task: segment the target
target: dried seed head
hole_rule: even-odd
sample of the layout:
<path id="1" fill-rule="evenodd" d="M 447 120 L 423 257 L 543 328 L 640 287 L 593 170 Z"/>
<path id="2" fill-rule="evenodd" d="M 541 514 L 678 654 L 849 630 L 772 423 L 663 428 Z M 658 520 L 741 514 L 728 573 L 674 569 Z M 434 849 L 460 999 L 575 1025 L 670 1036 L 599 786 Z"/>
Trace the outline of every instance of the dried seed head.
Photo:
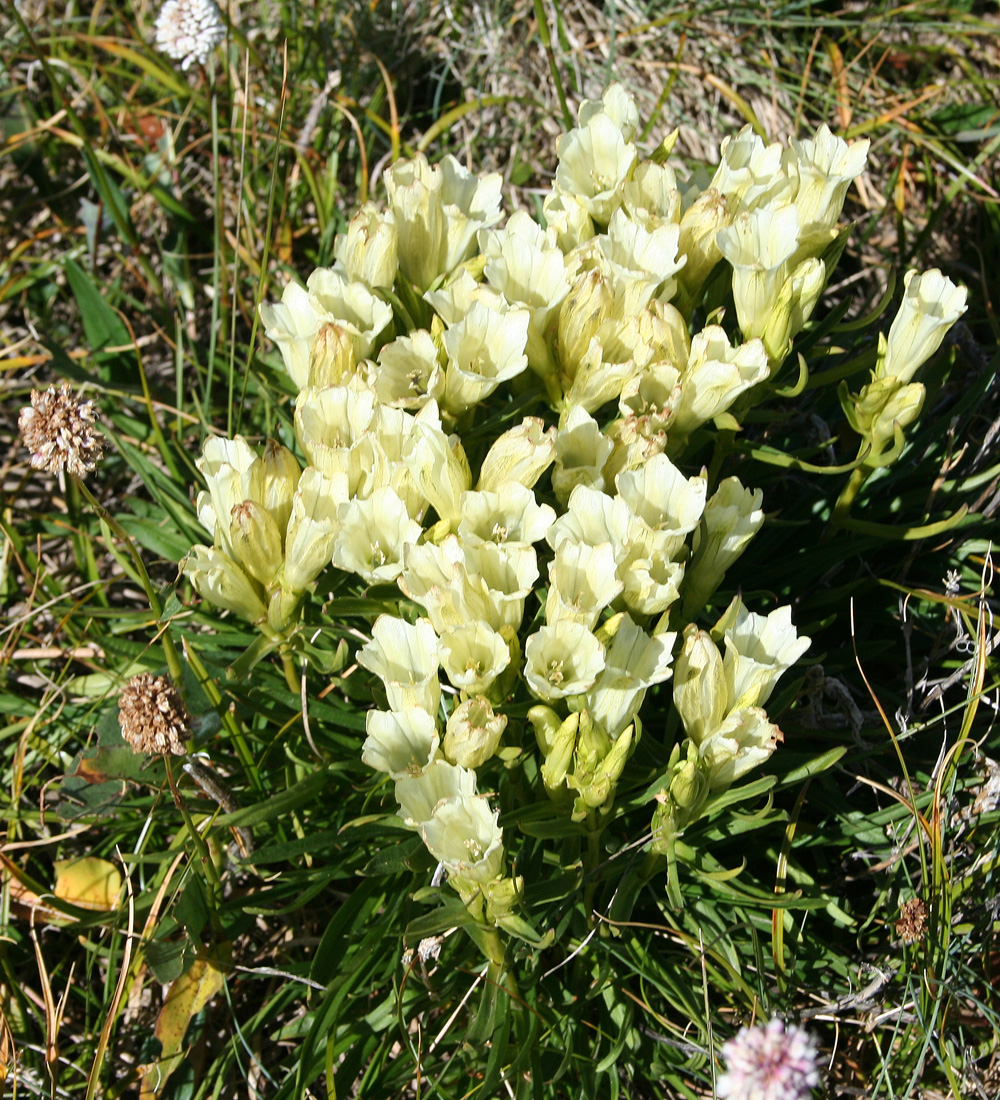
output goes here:
<path id="1" fill-rule="evenodd" d="M 171 754 L 180 755 L 186 752 L 185 741 L 189 734 L 189 717 L 179 693 L 167 677 L 143 673 L 130 679 L 119 695 L 119 714 L 123 738 L 136 752 L 155 755 Z"/>
<path id="2" fill-rule="evenodd" d="M 895 923 L 895 929 L 896 933 L 904 943 L 910 944 L 919 941 L 923 936 L 927 919 L 927 912 L 926 905 L 920 897 L 912 897 L 900 905 L 900 916 Z"/>
<path id="3" fill-rule="evenodd" d="M 31 390 L 31 404 L 20 409 L 18 424 L 25 445 L 32 452 L 31 467 L 57 474 L 65 468 L 80 477 L 95 469 L 103 449 L 103 438 L 95 428 L 99 413 L 92 401 L 81 400 L 73 394 L 69 385 L 65 382 L 57 390 L 53 385 L 44 391 Z"/>

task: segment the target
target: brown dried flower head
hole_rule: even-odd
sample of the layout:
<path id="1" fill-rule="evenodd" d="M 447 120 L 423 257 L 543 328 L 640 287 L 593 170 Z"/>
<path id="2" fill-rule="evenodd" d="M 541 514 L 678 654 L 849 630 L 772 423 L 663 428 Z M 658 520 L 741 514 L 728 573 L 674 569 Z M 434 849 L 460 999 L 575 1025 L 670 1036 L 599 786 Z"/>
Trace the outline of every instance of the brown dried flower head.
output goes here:
<path id="1" fill-rule="evenodd" d="M 123 738 L 136 752 L 159 755 L 170 753 L 180 755 L 186 752 L 185 743 L 189 729 L 189 716 L 179 693 L 167 677 L 143 673 L 131 678 L 119 695 L 119 714 Z"/>
<path id="2" fill-rule="evenodd" d="M 31 463 L 32 468 L 58 473 L 65 469 L 80 477 L 95 468 L 101 456 L 104 442 L 95 427 L 99 414 L 92 401 L 81 400 L 73 394 L 69 385 L 64 382 L 57 390 L 53 385 L 44 391 L 31 390 L 31 404 L 20 409 L 18 424 L 25 446 L 32 452 Z"/>
<path id="3" fill-rule="evenodd" d="M 923 937 L 927 919 L 927 911 L 924 901 L 919 897 L 912 897 L 900 905 L 900 916 L 895 923 L 896 934 L 907 944 L 915 943 Z"/>

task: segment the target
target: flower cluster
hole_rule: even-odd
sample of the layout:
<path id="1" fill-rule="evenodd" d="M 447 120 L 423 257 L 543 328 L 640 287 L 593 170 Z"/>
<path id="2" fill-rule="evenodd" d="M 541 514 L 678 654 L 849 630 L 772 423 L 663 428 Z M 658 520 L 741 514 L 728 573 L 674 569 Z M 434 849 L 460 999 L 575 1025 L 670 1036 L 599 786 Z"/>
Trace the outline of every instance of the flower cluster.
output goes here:
<path id="1" fill-rule="evenodd" d="M 722 1052 L 727 1068 L 717 1081 L 717 1097 L 735 1100 L 804 1100 L 820 1081 L 817 1065 L 818 1051 L 816 1042 L 803 1028 L 786 1024 L 777 1016 L 766 1024 L 743 1028 L 722 1046 Z"/>
<path id="2" fill-rule="evenodd" d="M 79 477 L 94 470 L 103 453 L 104 439 L 96 427 L 99 415 L 94 403 L 74 396 L 68 383 L 62 383 L 58 389 L 52 385 L 43 391 L 31 390 L 30 403 L 19 411 L 18 425 L 25 445 L 31 453 L 30 463 L 33 468 L 59 474 L 66 470 Z"/>
<path id="3" fill-rule="evenodd" d="M 673 700 L 686 733 L 661 780 L 652 846 L 659 852 L 696 819 L 708 799 L 766 760 L 782 735 L 763 709 L 778 679 L 807 649 L 786 606 L 760 616 L 735 599 L 709 633 L 695 623 L 764 520 L 762 495 L 730 475 L 713 484 L 707 471 L 685 472 L 684 463 L 713 424 L 731 423 L 780 368 L 825 285 L 847 187 L 864 168 L 867 141 L 848 145 L 822 126 L 811 140 L 767 146 L 748 129 L 725 142 L 715 175 L 682 184 L 670 163 L 671 138 L 648 160 L 638 156 L 636 105 L 618 85 L 583 105 L 575 128 L 561 139 L 554 186 L 543 202 L 544 228 L 520 211 L 502 221 L 500 177 L 469 173 L 455 159 L 399 161 L 386 172 L 387 208 L 365 204 L 335 244 L 335 262 L 261 307 L 261 318 L 295 387 L 294 436 L 305 470 L 285 447 L 269 442 L 262 456 L 245 440 L 209 440 L 199 465 L 207 484 L 197 511 L 214 544 L 194 548 L 184 568 L 203 597 L 246 618 L 294 653 L 301 603 L 324 574 L 397 589 L 398 609 L 375 620 L 357 661 L 382 683 L 369 715 L 362 759 L 392 783 L 401 821 L 415 831 L 478 919 L 515 930 L 520 878 L 511 877 L 493 792 L 514 769 L 576 827 L 598 836 L 642 729 L 640 715 L 646 694 L 673 676 Z M 933 312 L 915 280 L 879 367 L 905 386 L 909 365 L 933 352 L 952 306 Z M 534 413 L 517 419 L 510 414 L 512 395 Z M 722 324 L 729 294 L 737 323 Z"/>
<path id="4" fill-rule="evenodd" d="M 213 0 L 166 0 L 159 12 L 155 24 L 155 45 L 169 57 L 179 62 L 182 70 L 186 70 L 196 63 L 204 65 L 212 52 L 225 36 L 225 28 L 218 8 Z"/>

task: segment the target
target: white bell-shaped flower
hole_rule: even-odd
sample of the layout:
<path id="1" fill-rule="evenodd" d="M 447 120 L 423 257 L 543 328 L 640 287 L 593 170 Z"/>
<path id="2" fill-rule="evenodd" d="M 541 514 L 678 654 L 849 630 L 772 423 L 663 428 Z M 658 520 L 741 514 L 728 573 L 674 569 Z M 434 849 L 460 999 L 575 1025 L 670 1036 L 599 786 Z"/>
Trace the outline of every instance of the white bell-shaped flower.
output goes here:
<path id="1" fill-rule="evenodd" d="M 395 786 L 395 798 L 400 807 L 398 815 L 408 827 L 416 828 L 431 818 L 437 805 L 452 798 L 473 798 L 477 790 L 475 772 L 466 768 L 454 765 L 438 757 L 417 775 L 405 775 L 397 779 Z"/>
<path id="2" fill-rule="evenodd" d="M 637 158 L 636 147 L 624 135 L 620 126 L 605 111 L 598 111 L 584 124 L 563 135 L 557 143 L 558 166 L 556 172 L 556 183 L 561 190 L 577 197 L 595 221 L 606 225 L 620 202 L 620 186 L 628 177 Z"/>
<path id="3" fill-rule="evenodd" d="M 457 435 L 448 435 L 443 431 L 437 418 L 437 404 L 431 400 L 417 415 L 403 449 L 403 459 L 414 482 L 441 519 L 457 526 L 461 516 L 461 494 L 471 488 L 471 474 L 465 452 Z"/>
<path id="4" fill-rule="evenodd" d="M 502 383 L 522 372 L 527 366 L 526 346 L 529 320 L 529 310 L 508 308 L 501 311 L 491 309 L 477 301 L 459 322 L 446 330 L 443 338 L 448 361 L 441 407 L 456 417 L 485 399 Z"/>
<path id="5" fill-rule="evenodd" d="M 399 267 L 420 292 L 427 289 L 437 277 L 450 271 L 469 257 L 474 250 L 477 230 L 495 225 L 500 219 L 501 177 L 494 172 L 481 177 L 464 169 L 451 154 L 438 165 L 431 166 L 421 153 L 415 159 L 398 161 L 386 171 L 385 180 L 391 209 L 396 219 Z"/>
<path id="6" fill-rule="evenodd" d="M 793 139 L 782 157 L 785 170 L 793 181 L 794 201 L 804 233 L 833 228 L 839 220 L 849 184 L 864 172 L 870 140 L 866 139 L 849 143 L 833 134 L 825 123 L 818 128 L 813 138 L 801 140 Z"/>
<path id="7" fill-rule="evenodd" d="M 727 410 L 740 395 L 766 379 L 769 374 L 768 356 L 762 340 L 756 339 L 735 347 L 730 344 L 724 328 L 712 324 L 699 332 L 692 340 L 688 363 L 682 374 L 680 397 L 675 406 L 673 431 L 683 437 Z"/>
<path id="8" fill-rule="evenodd" d="M 438 803 L 430 819 L 421 824 L 420 832 L 426 846 L 433 857 L 443 864 L 449 875 L 474 882 L 488 882 L 499 877 L 503 867 L 503 855 L 502 830 L 497 823 L 499 812 L 491 809 L 483 796 L 467 797 L 458 796 Z"/>
<path id="9" fill-rule="evenodd" d="M 699 746 L 699 755 L 708 769 L 710 790 L 717 791 L 727 789 L 750 771 L 764 763 L 774 752 L 778 742 L 784 739 L 781 730 L 770 721 L 762 708 L 746 707 L 732 712 L 722 722 Z"/>
<path id="10" fill-rule="evenodd" d="M 532 489 L 516 481 L 506 483 L 494 491 L 467 491 L 462 494 L 460 504 L 462 518 L 457 533 L 469 546 L 484 542 L 502 544 L 531 544 L 541 540 L 556 518 L 555 511 L 547 504 L 538 504 Z"/>
<path id="11" fill-rule="evenodd" d="M 614 549 L 616 561 L 620 564 L 629 552 L 639 532 L 635 518 L 626 503 L 620 498 L 609 497 L 606 493 L 581 485 L 571 492 L 566 510 L 549 529 L 545 539 L 555 551 L 565 541 L 593 546 L 610 543 Z"/>
<path id="12" fill-rule="evenodd" d="M 510 650 L 500 634 L 486 623 L 481 621 L 473 621 L 442 631 L 439 646 L 441 666 L 453 687 L 470 695 L 478 695 L 486 692 L 494 681 L 510 663 Z M 449 759 L 455 759 L 449 752 Z"/>
<path id="13" fill-rule="evenodd" d="M 437 714 L 440 697 L 438 636 L 427 619 L 418 619 L 415 625 L 388 615 L 380 615 L 372 627 L 372 639 L 357 652 L 358 663 L 381 678 L 385 687 L 390 708 L 395 711 L 402 710 L 409 706 L 419 706 L 432 716 Z"/>
<path id="14" fill-rule="evenodd" d="M 730 211 L 734 213 L 741 209 L 748 210 L 768 203 L 788 192 L 792 185 L 782 166 L 784 151 L 779 142 L 766 145 L 748 124 L 734 137 L 726 137 L 721 144 L 720 162 L 708 186 L 728 199 Z"/>
<path id="15" fill-rule="evenodd" d="M 444 392 L 444 367 L 439 358 L 439 352 L 430 333 L 422 329 L 418 329 L 383 346 L 378 355 L 378 370 L 374 373 L 373 388 L 378 399 L 386 405 L 418 410 L 431 399 L 440 400 Z"/>
<path id="16" fill-rule="evenodd" d="M 334 252 L 337 260 L 349 280 L 362 283 L 371 289 L 392 289 L 398 266 L 398 239 L 395 218 L 391 211 L 383 213 L 372 202 L 366 202 L 349 222 L 347 234 L 339 235 L 335 241 Z"/>
<path id="17" fill-rule="evenodd" d="M 722 655 L 709 634 L 691 623 L 684 631 L 682 648 L 674 665 L 673 688 L 673 699 L 685 732 L 695 745 L 701 745 L 709 735 L 719 727 L 729 709 L 729 699 Z"/>
<path id="18" fill-rule="evenodd" d="M 630 724 L 641 706 L 648 687 L 666 680 L 671 676 L 672 649 L 676 638 L 674 632 L 649 636 L 626 613 L 619 613 L 602 626 L 600 633 L 606 644 L 605 667 L 587 694 L 587 708 L 593 720 L 613 739 Z"/>
<path id="19" fill-rule="evenodd" d="M 563 540 L 549 565 L 549 584 L 545 608 L 546 623 L 550 625 L 565 620 L 579 623 L 590 629 L 594 627 L 600 614 L 623 590 L 624 584 L 616 575 L 615 550 L 609 541 L 595 547 Z"/>
<path id="20" fill-rule="evenodd" d="M 659 164 L 651 160 L 644 160 L 637 164 L 633 176 L 622 185 L 621 192 L 623 205 L 631 218 L 651 230 L 662 224 L 679 222 L 680 216 L 681 197 L 674 170 L 665 164 Z"/>
<path id="21" fill-rule="evenodd" d="M 516 211 L 502 229 L 480 234 L 481 249 L 486 259 L 484 274 L 487 280 L 502 293 L 509 302 L 526 306 L 530 314 L 525 351 L 531 367 L 543 374 L 550 367 L 551 359 L 546 337 L 550 323 L 569 289 L 564 255 L 551 238 L 525 211 Z"/>
<path id="22" fill-rule="evenodd" d="M 358 574 L 370 584 L 393 582 L 403 570 L 404 547 L 417 541 L 423 532 L 420 524 L 411 519 L 403 502 L 392 488 L 383 486 L 375 489 L 367 499 L 355 499 L 341 505 L 338 510 L 339 530 L 333 546 L 333 562 L 340 569 Z"/>
<path id="23" fill-rule="evenodd" d="M 686 258 L 678 253 L 679 225 L 672 223 L 663 223 L 650 231 L 637 221 L 631 220 L 624 209 L 618 208 L 611 217 L 607 232 L 596 239 L 607 263 L 616 297 L 628 311 L 627 316 L 634 317 L 655 295 L 666 301 L 673 297 L 677 284 L 673 277 L 686 264 Z"/>
<path id="24" fill-rule="evenodd" d="M 574 194 L 562 190 L 559 186 L 555 185 L 543 199 L 542 212 L 547 228 L 554 234 L 555 242 L 564 255 L 568 254 L 575 248 L 593 237 L 596 231 L 594 223 L 584 202 Z"/>
<path id="25" fill-rule="evenodd" d="M 289 592 L 303 592 L 331 562 L 334 543 L 339 530 L 338 509 L 349 494 L 345 475 L 327 478 L 310 466 L 302 473 L 293 501 L 285 539 L 285 561 L 281 586 Z"/>
<path id="26" fill-rule="evenodd" d="M 730 566 L 737 560 L 763 523 L 764 514 L 761 509 L 763 491 L 746 489 L 735 476 L 723 480 L 706 505 L 701 525 L 695 531 L 692 541 L 693 558 L 687 567 L 685 579 L 685 612 L 697 613 L 719 585 Z"/>
<path id="27" fill-rule="evenodd" d="M 643 520 L 653 531 L 665 531 L 675 535 L 683 535 L 693 530 L 700 520 L 705 506 L 707 487 L 706 478 L 699 475 L 687 479 L 665 455 L 656 455 L 640 470 L 622 472 L 616 479 L 618 494 L 635 517 Z"/>
<path id="28" fill-rule="evenodd" d="M 261 590 L 226 553 L 214 547 L 195 545 L 183 561 L 183 571 L 199 594 L 218 608 L 231 611 L 252 623 L 260 622 L 266 618 L 267 608 L 263 600 Z"/>
<path id="29" fill-rule="evenodd" d="M 493 442 L 482 463 L 476 489 L 480 491 L 496 491 L 506 484 L 517 482 L 528 488 L 532 488 L 555 458 L 556 431 L 554 427 L 547 429 L 543 420 L 536 417 L 525 417 L 521 422 L 498 436 Z"/>
<path id="30" fill-rule="evenodd" d="M 419 706 L 389 712 L 369 711 L 366 716 L 367 737 L 362 750 L 362 761 L 374 770 L 387 773 L 394 779 L 418 775 L 434 761 L 438 753 L 440 738 L 435 719 Z"/>
<path id="31" fill-rule="evenodd" d="M 740 328 L 746 340 L 762 335 L 789 272 L 789 262 L 799 247 L 799 222 L 795 205 L 778 202 L 737 216 L 732 225 L 720 230 L 716 239 L 720 249 L 733 268 L 732 288 Z"/>
<path id="32" fill-rule="evenodd" d="M 938 350 L 947 331 L 966 310 L 967 289 L 957 286 L 936 268 L 921 274 L 909 269 L 904 278 L 904 295 L 898 312 L 891 325 L 884 354 L 879 358 L 877 377 L 895 376 L 900 382 L 909 382 L 921 365 Z"/>
<path id="33" fill-rule="evenodd" d="M 543 626 L 526 640 L 524 651 L 525 659 L 524 676 L 530 691 L 545 702 L 583 693 L 591 687 L 605 666 L 605 650 L 599 640 L 582 624 L 564 619 L 553 624 Z"/>
<path id="34" fill-rule="evenodd" d="M 350 281 L 332 268 L 317 268 L 307 279 L 307 289 L 323 320 L 328 320 L 343 326 L 352 336 L 357 359 L 363 359 L 373 354 L 378 340 L 392 322 L 392 307 L 374 294 L 364 283 Z"/>
<path id="35" fill-rule="evenodd" d="M 747 611 L 738 595 L 720 620 L 725 646 L 724 664 L 730 707 L 735 709 L 760 706 L 767 702 L 782 674 L 796 663 L 809 647 L 811 638 L 798 635 L 791 619 L 791 607 L 779 607 L 765 616 Z"/>
<path id="36" fill-rule="evenodd" d="M 602 432 L 597 422 L 586 409 L 575 404 L 562 414 L 555 445 L 555 467 L 552 474 L 553 489 L 560 502 L 565 504 L 576 486 L 581 485 L 601 491 L 604 487 L 603 469 L 613 450 L 613 443 Z"/>

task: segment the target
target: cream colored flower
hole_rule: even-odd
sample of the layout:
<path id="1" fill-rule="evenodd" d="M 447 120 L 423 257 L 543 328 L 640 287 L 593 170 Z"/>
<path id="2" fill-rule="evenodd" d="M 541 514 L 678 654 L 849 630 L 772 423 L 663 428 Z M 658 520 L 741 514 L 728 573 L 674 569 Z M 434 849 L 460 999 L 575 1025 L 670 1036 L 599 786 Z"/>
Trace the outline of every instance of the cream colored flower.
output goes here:
<path id="1" fill-rule="evenodd" d="M 334 544 L 339 530 L 338 509 L 347 498 L 347 481 L 343 475 L 330 479 L 326 478 L 315 468 L 310 467 L 303 472 L 294 497 L 286 534 L 282 586 L 290 592 L 303 592 L 332 561 Z"/>
<path id="2" fill-rule="evenodd" d="M 747 611 L 738 595 L 720 620 L 725 644 L 724 666 L 731 709 L 762 706 L 769 698 L 783 672 L 793 666 L 809 647 L 810 638 L 798 635 L 791 621 L 791 607 L 779 607 L 765 616 Z"/>
<path id="3" fill-rule="evenodd" d="M 378 355 L 379 369 L 374 373 L 373 389 L 379 400 L 387 405 L 418 410 L 431 399 L 440 400 L 444 393 L 445 381 L 444 364 L 441 360 L 438 348 L 429 332 L 419 329 L 402 336 L 383 346 Z"/>
<path id="4" fill-rule="evenodd" d="M 687 257 L 687 263 L 679 275 L 679 280 L 692 298 L 698 294 L 708 276 L 723 256 L 717 241 L 717 232 L 730 222 L 730 208 L 726 197 L 716 189 L 711 188 L 702 193 L 685 211 L 680 221 L 678 247 L 681 254 Z"/>
<path id="5" fill-rule="evenodd" d="M 302 391 L 296 406 L 294 418 L 295 435 L 309 463 L 329 478 L 341 474 L 348 477 L 352 495 L 357 493 L 361 472 L 352 468 L 351 448 L 376 421 L 376 397 L 367 387 L 343 385 Z"/>
<path id="6" fill-rule="evenodd" d="M 496 714 L 488 700 L 481 697 L 466 699 L 454 709 L 448 721 L 443 746 L 443 750 L 447 758 L 460 766 L 473 769 L 479 767 L 495 754 L 507 722 L 506 716 Z"/>
<path id="7" fill-rule="evenodd" d="M 621 190 L 623 206 L 630 216 L 650 230 L 668 222 L 677 223 L 680 218 L 681 197 L 674 171 L 669 166 L 649 160 L 638 162 L 632 177 L 623 184 Z"/>
<path id="8" fill-rule="evenodd" d="M 474 882 L 484 883 L 499 877 L 502 871 L 503 855 L 502 830 L 497 823 L 498 811 L 491 810 L 485 798 L 480 796 L 458 796 L 438 802 L 430 819 L 423 822 L 420 827 L 421 836 L 432 856 L 444 865 L 449 875 Z"/>
<path id="9" fill-rule="evenodd" d="M 387 773 L 395 780 L 418 775 L 435 760 L 441 740 L 434 717 L 421 707 L 411 706 L 389 712 L 369 711 L 366 715 L 366 727 L 367 737 L 362 750 L 362 761 L 374 770 Z"/>
<path id="10" fill-rule="evenodd" d="M 543 626 L 526 640 L 524 651 L 526 661 L 524 675 L 529 689 L 538 698 L 549 701 L 583 693 L 591 687 L 605 666 L 605 648 L 583 624 L 562 620 L 550 625 Z"/>
<path id="11" fill-rule="evenodd" d="M 685 598 L 685 613 L 696 614 L 720 584 L 727 570 L 740 556 L 763 522 L 764 515 L 761 509 L 763 494 L 761 490 L 748 490 L 735 476 L 723 480 L 706 505 L 701 524 L 695 531 L 692 542 L 693 557 L 687 567 L 684 584 Z"/>
<path id="12" fill-rule="evenodd" d="M 556 428 L 545 429 L 544 421 L 536 417 L 525 417 L 520 423 L 497 437 L 484 458 L 476 487 L 477 491 L 496 491 L 506 484 L 517 482 L 528 488 L 533 487 L 554 459 L 556 443 Z"/>
<path id="13" fill-rule="evenodd" d="M 732 212 L 742 209 L 748 210 L 768 203 L 788 192 L 792 185 L 782 166 L 784 151 L 780 144 L 774 143 L 766 146 L 749 125 L 743 128 L 736 137 L 726 137 L 722 142 L 720 163 L 709 185 L 727 199 Z"/>
<path id="14" fill-rule="evenodd" d="M 430 820 L 437 805 L 452 798 L 473 798 L 476 793 L 476 776 L 474 771 L 453 765 L 438 757 L 417 775 L 404 775 L 397 779 L 395 786 L 395 798 L 400 807 L 398 815 L 408 827 L 417 828 L 425 821 Z"/>
<path id="15" fill-rule="evenodd" d="M 542 213 L 547 227 L 555 235 L 555 242 L 564 254 L 570 253 L 574 248 L 593 237 L 596 231 L 593 221 L 584 202 L 575 195 L 564 191 L 556 184 L 543 200 Z"/>
<path id="16" fill-rule="evenodd" d="M 398 237 L 393 212 L 381 213 L 372 202 L 366 202 L 350 221 L 346 234 L 337 237 L 334 247 L 335 256 L 350 281 L 362 283 L 371 289 L 391 289 L 395 279 L 398 262 Z"/>
<path id="17" fill-rule="evenodd" d="M 475 248 L 477 230 L 492 226 L 500 220 L 501 177 L 494 173 L 481 177 L 465 170 L 453 156 L 447 155 L 439 165 L 431 166 L 422 154 L 411 160 L 399 160 L 386 171 L 385 178 L 390 206 L 397 222 L 399 268 L 420 291 L 427 290 L 437 277 L 450 271 L 470 256 Z"/>
<path id="18" fill-rule="evenodd" d="M 480 233 L 480 244 L 486 260 L 484 274 L 487 280 L 502 293 L 509 302 L 526 306 L 530 313 L 525 350 L 530 367 L 543 374 L 551 367 L 551 356 L 547 341 L 547 333 L 550 323 L 569 289 L 563 253 L 526 211 L 518 211 L 511 215 L 503 229 Z"/>
<path id="19" fill-rule="evenodd" d="M 890 328 L 884 354 L 880 355 L 876 374 L 879 378 L 894 376 L 901 382 L 910 382 L 916 372 L 939 348 L 947 331 L 966 310 L 967 289 L 957 286 L 936 268 L 921 274 L 912 269 L 904 276 L 904 295 L 898 312 Z"/>
<path id="20" fill-rule="evenodd" d="M 763 343 L 759 338 L 733 348 L 721 326 L 710 325 L 693 337 L 688 362 L 682 374 L 680 395 L 674 407 L 673 432 L 684 438 L 701 425 L 726 411 L 740 395 L 766 379 L 769 374 L 768 356 Z"/>
<path id="21" fill-rule="evenodd" d="M 708 768 L 710 789 L 725 790 L 743 776 L 769 759 L 783 735 L 780 729 L 769 721 L 765 712 L 757 707 L 746 707 L 732 712 L 722 722 L 699 746 L 699 755 Z"/>
<path id="22" fill-rule="evenodd" d="M 612 452 L 613 444 L 601 431 L 600 426 L 587 410 L 575 404 L 561 416 L 555 443 L 555 467 L 552 474 L 553 489 L 560 502 L 565 504 L 576 485 L 582 485 L 598 490 L 604 489 L 603 469 Z"/>
<path id="23" fill-rule="evenodd" d="M 667 301 L 675 294 L 677 283 L 674 277 L 686 263 L 686 257 L 678 254 L 679 226 L 668 222 L 648 230 L 640 223 L 629 218 L 624 209 L 618 208 L 611 217 L 607 233 L 596 238 L 607 265 L 615 292 L 617 318 L 623 318 L 623 310 L 627 310 L 627 317 L 635 316 L 655 296 Z"/>
<path id="24" fill-rule="evenodd" d="M 470 695 L 482 695 L 510 663 L 510 653 L 506 643 L 498 632 L 483 621 L 473 621 L 442 631 L 439 646 L 441 666 L 453 687 Z M 455 756 L 445 750 L 450 759 L 455 760 Z"/>
<path id="25" fill-rule="evenodd" d="M 380 615 L 372 627 L 372 639 L 357 652 L 358 664 L 382 678 L 391 710 L 398 711 L 411 706 L 420 707 L 433 716 L 437 714 L 440 698 L 438 637 L 429 621 L 421 618 L 414 624 L 386 615 Z"/>
<path id="26" fill-rule="evenodd" d="M 684 535 L 696 527 L 704 511 L 708 480 L 700 475 L 686 479 L 665 455 L 655 455 L 642 470 L 622 472 L 616 479 L 618 494 L 635 517 L 643 520 L 653 531 L 664 531 L 674 535 Z"/>
<path id="27" fill-rule="evenodd" d="M 729 708 L 729 699 L 722 656 L 709 634 L 699 629 L 692 622 L 684 631 L 682 647 L 674 666 L 673 687 L 673 700 L 686 734 L 699 747 L 721 724 Z"/>
<path id="28" fill-rule="evenodd" d="M 530 544 L 540 541 L 556 518 L 555 511 L 547 504 L 538 505 L 533 490 L 513 480 L 492 491 L 469 491 L 462 494 L 460 504 L 462 518 L 458 527 L 458 534 L 469 546 L 482 542 L 492 542 L 498 544 Z"/>
<path id="29" fill-rule="evenodd" d="M 622 592 L 624 585 L 615 574 L 615 552 L 611 543 L 607 542 L 595 547 L 563 540 L 549 565 L 549 584 L 545 608 L 545 618 L 548 626 L 563 621 L 579 622 L 589 630 L 593 628 L 601 612 Z"/>
<path id="30" fill-rule="evenodd" d="M 527 357 L 524 352 L 528 335 L 529 312 L 525 309 L 491 310 L 478 301 L 459 322 L 446 330 L 443 338 L 448 360 L 441 406 L 455 417 L 484 400 L 502 383 L 522 372 L 527 367 Z"/>
<path id="31" fill-rule="evenodd" d="M 563 135 L 557 142 L 558 165 L 556 172 L 556 183 L 561 190 L 577 197 L 594 220 L 606 225 L 620 202 L 620 187 L 628 177 L 636 160 L 637 153 L 634 145 L 624 137 L 621 127 L 607 114 L 602 111 L 589 117 L 588 122 Z"/>
<path id="32" fill-rule="evenodd" d="M 849 184 L 864 171 L 870 142 L 866 139 L 849 143 L 833 134 L 825 123 L 818 128 L 813 138 L 802 140 L 791 139 L 791 148 L 783 154 L 784 168 L 793 181 L 794 201 L 804 232 L 833 228 L 839 220 Z"/>
<path id="33" fill-rule="evenodd" d="M 221 610 L 230 610 L 253 624 L 266 619 L 267 611 L 261 590 L 226 553 L 213 547 L 195 545 L 181 564 L 183 571 L 199 594 Z"/>
<path id="34" fill-rule="evenodd" d="M 445 434 L 438 418 L 436 402 L 432 401 L 419 410 L 403 449 L 403 460 L 414 482 L 442 521 L 446 521 L 457 527 L 461 517 L 461 494 L 471 488 L 471 471 L 459 437 Z"/>
<path id="35" fill-rule="evenodd" d="M 668 609 L 679 597 L 685 569 L 684 564 L 672 559 L 679 549 L 677 537 L 661 532 L 644 532 L 635 542 L 619 568 L 619 574 L 624 580 L 622 599 L 629 609 L 643 615 L 660 614 Z"/>
<path id="36" fill-rule="evenodd" d="M 566 510 L 547 531 L 545 540 L 556 551 L 564 541 L 595 546 L 610 542 L 615 551 L 616 561 L 621 565 L 639 533 L 635 518 L 622 498 L 613 498 L 600 491 L 581 485 L 571 492 Z"/>
<path id="37" fill-rule="evenodd" d="M 799 223 L 795 206 L 787 203 L 775 203 L 737 216 L 732 225 L 719 231 L 716 240 L 723 255 L 733 267 L 732 289 L 739 323 L 744 339 L 748 340 L 762 335 L 789 272 L 788 263 L 799 246 Z"/>
<path id="38" fill-rule="evenodd" d="M 370 584 L 393 582 L 402 571 L 405 546 L 415 543 L 423 533 L 420 524 L 411 519 L 403 502 L 392 488 L 381 485 L 366 500 L 355 499 L 339 506 L 337 514 L 339 528 L 332 552 L 333 561 L 340 569 L 358 574 Z"/>
<path id="39" fill-rule="evenodd" d="M 598 632 L 606 644 L 605 667 L 587 693 L 587 708 L 593 718 L 612 739 L 616 738 L 632 721 L 641 706 L 648 688 L 669 678 L 671 674 L 672 649 L 677 636 L 672 632 L 650 637 L 623 612 L 609 620 Z"/>

